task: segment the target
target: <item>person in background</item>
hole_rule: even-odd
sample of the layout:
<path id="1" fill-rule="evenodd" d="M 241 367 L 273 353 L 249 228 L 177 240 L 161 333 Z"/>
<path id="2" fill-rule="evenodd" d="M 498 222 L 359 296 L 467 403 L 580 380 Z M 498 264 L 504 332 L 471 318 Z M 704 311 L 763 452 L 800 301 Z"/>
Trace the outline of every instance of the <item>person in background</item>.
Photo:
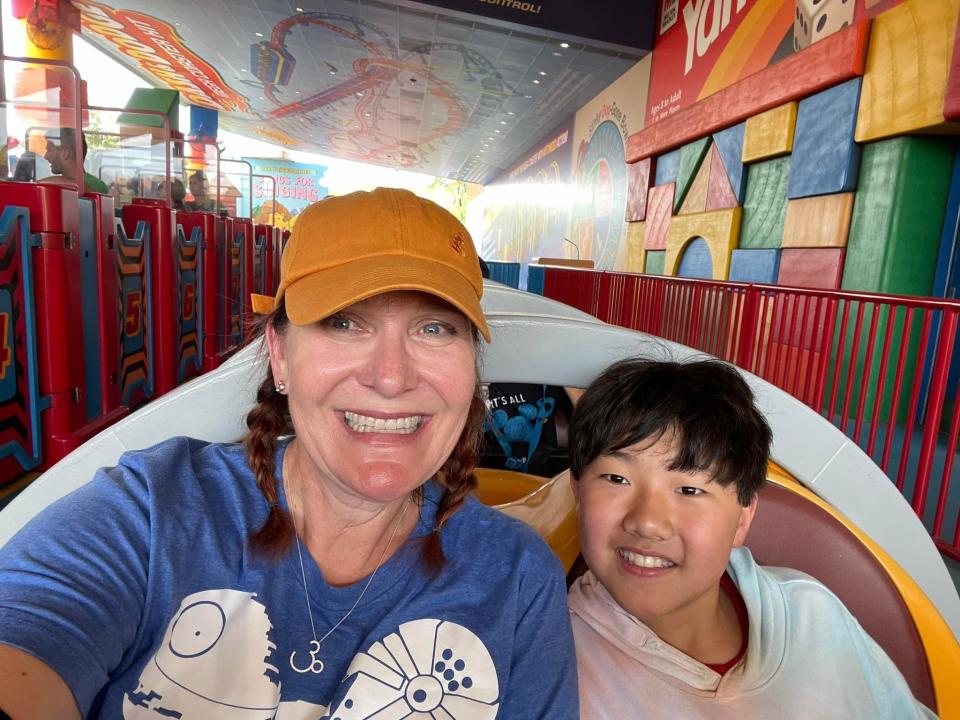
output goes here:
<path id="1" fill-rule="evenodd" d="M 175 177 L 171 182 L 170 188 L 172 208 L 175 210 L 186 210 L 184 200 L 186 195 L 186 191 L 183 182 Z M 161 182 L 157 188 L 157 192 L 161 199 L 165 197 L 165 183 Z"/>
<path id="2" fill-rule="evenodd" d="M 576 641 L 582 720 L 681 718 L 685 720 L 740 720 L 744 718 L 789 718 L 793 720 L 918 720 L 936 717 L 914 697 L 897 667 L 828 588 L 799 570 L 759 566 L 744 544 L 757 508 L 758 492 L 765 481 L 772 434 L 746 382 L 735 368 L 715 360 L 678 363 L 628 359 L 614 364 L 589 386 L 579 401 L 570 428 L 571 483 L 577 504 L 581 550 L 589 571 L 573 583 L 568 597 Z"/>
<path id="3" fill-rule="evenodd" d="M 266 350 L 243 443 L 211 443 L 180 437 L 122 456 L 116 467 L 99 470 L 93 480 L 38 515 L 0 550 L 0 710 L 15 720 L 171 718 L 455 718 L 462 720 L 578 720 L 576 667 L 562 565 L 533 529 L 477 501 L 474 470 L 484 415 L 477 370 L 480 342 L 491 337 L 481 306 L 482 282 L 470 234 L 448 211 L 403 189 L 381 188 L 321 200 L 300 213 L 281 262 L 281 280 L 275 297 L 253 295 Z"/>
<path id="4" fill-rule="evenodd" d="M 70 184 L 79 185 L 76 175 L 78 166 L 77 159 L 77 134 L 74 128 L 63 127 L 47 133 L 44 157 L 51 166 L 51 170 L 54 174 L 38 181 L 43 183 Z M 83 193 L 94 192 L 104 194 L 109 192 L 107 185 L 101 180 L 83 169 Z M 82 167 L 87 155 L 87 142 L 84 134 L 81 130 L 80 134 L 82 153 L 80 157 L 80 167 Z"/>
<path id="5" fill-rule="evenodd" d="M 188 181 L 190 193 L 192 199 L 184 202 L 184 209 L 194 211 L 214 212 L 216 205 L 215 199 L 207 197 L 207 190 L 208 182 L 202 170 L 197 170 L 190 175 Z"/>

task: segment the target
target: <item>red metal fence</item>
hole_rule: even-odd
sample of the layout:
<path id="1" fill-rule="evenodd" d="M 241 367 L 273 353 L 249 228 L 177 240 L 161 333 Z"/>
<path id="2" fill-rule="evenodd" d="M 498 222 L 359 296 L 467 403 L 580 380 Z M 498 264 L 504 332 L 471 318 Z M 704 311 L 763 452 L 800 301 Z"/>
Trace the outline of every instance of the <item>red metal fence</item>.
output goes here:
<path id="1" fill-rule="evenodd" d="M 789 392 L 833 423 L 857 444 L 891 477 L 930 531 L 941 552 L 960 561 L 960 477 L 952 483 L 960 422 L 958 391 L 960 353 L 956 353 L 959 301 L 618 273 L 547 268 L 543 294 L 598 316 L 601 320 L 675 341 L 730 361 Z"/>

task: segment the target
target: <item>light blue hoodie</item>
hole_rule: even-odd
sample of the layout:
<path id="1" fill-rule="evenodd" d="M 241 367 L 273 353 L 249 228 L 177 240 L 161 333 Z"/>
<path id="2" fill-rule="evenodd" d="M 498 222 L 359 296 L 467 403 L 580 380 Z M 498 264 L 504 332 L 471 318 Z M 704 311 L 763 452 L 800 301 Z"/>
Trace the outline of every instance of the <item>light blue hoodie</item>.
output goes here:
<path id="1" fill-rule="evenodd" d="M 740 720 L 788 718 L 792 720 L 927 720 L 937 716 L 915 700 L 897 667 L 830 590 L 808 575 L 794 570 L 759 566 L 745 547 L 733 550 L 727 570 L 743 597 L 749 620 L 748 648 L 742 660 L 723 676 L 659 639 L 651 630 L 620 607 L 590 571 L 573 585 L 568 597 L 578 658 L 581 720 L 680 718 L 687 720 Z"/>

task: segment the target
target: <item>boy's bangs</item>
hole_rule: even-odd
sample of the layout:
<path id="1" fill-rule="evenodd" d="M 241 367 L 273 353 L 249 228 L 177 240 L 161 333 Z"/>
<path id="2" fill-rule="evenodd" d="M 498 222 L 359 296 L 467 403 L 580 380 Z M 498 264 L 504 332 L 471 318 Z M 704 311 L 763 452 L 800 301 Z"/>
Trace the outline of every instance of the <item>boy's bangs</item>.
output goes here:
<path id="1" fill-rule="evenodd" d="M 754 405 L 752 392 L 737 370 L 721 362 L 712 360 L 685 363 L 627 360 L 612 365 L 590 386 L 576 407 L 570 430 L 570 450 L 571 470 L 576 478 L 597 457 L 624 450 L 635 445 L 654 445 L 668 433 L 673 434 L 676 453 L 668 466 L 671 471 L 711 473 L 713 482 L 721 486 L 736 485 L 739 503 L 747 506 L 766 478 L 766 465 L 771 437 L 769 426 Z"/>

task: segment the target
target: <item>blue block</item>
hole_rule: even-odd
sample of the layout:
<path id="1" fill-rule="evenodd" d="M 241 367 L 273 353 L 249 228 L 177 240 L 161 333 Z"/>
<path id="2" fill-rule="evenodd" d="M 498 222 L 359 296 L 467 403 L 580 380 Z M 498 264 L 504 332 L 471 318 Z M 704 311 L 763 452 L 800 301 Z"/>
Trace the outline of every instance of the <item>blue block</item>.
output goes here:
<path id="1" fill-rule="evenodd" d="M 655 185 L 660 185 L 676 181 L 680 162 L 681 148 L 677 149 L 657 157 L 655 165 L 656 169 L 655 178 Z"/>
<path id="2" fill-rule="evenodd" d="M 746 182 L 746 174 L 743 167 L 742 157 L 745 122 L 713 134 L 713 141 L 720 155 L 727 173 L 730 184 L 739 205 L 743 205 Z"/>
<path id="3" fill-rule="evenodd" d="M 950 185 L 932 294 L 933 297 L 956 298 L 960 288 L 960 151 L 955 156 L 954 168 Z M 955 397 L 960 383 L 960 336 L 954 344 L 953 357 L 948 377 L 947 397 Z M 936 353 L 936 345 L 929 347 L 925 358 L 921 391 L 921 397 L 927 397 Z M 941 323 L 941 316 L 938 312 L 932 319 L 931 337 L 937 337 Z"/>
<path id="4" fill-rule="evenodd" d="M 687 245 L 682 255 L 677 275 L 681 277 L 707 279 L 714 279 L 713 272 L 712 257 L 706 240 L 698 237 Z"/>
<path id="5" fill-rule="evenodd" d="M 787 196 L 791 199 L 850 191 L 856 188 L 860 157 L 860 149 L 854 139 L 861 85 L 861 78 L 855 78 L 805 99 L 799 103 Z"/>
<path id="6" fill-rule="evenodd" d="M 729 281 L 753 283 L 775 284 L 778 276 L 781 249 L 735 249 L 732 254 L 729 276 Z"/>

